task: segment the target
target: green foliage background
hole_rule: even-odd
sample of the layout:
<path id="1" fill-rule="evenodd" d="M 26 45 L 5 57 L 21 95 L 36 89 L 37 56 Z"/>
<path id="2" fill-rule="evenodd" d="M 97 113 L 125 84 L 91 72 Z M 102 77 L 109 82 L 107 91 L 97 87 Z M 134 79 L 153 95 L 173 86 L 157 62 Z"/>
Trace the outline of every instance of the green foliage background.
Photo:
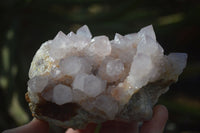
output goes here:
<path id="1" fill-rule="evenodd" d="M 24 98 L 27 86 L 28 72 L 33 56 L 42 43 L 49 39 L 53 39 L 56 34 L 60 30 L 67 34 L 70 30 L 74 31 L 82 25 L 87 24 L 94 35 L 100 35 L 104 34 L 108 36 L 112 39 L 115 33 L 125 34 L 135 32 L 146 25 L 153 24 L 157 37 L 158 42 L 164 47 L 166 55 L 170 52 L 184 52 L 188 53 L 188 63 L 187 67 L 177 83 L 171 86 L 170 90 L 160 98 L 159 103 L 166 105 L 169 110 L 169 120 L 165 132 L 168 133 L 195 133 L 200 132 L 199 122 L 200 118 L 200 100 L 199 96 L 200 78 L 200 31 L 200 0 L 155 0 L 153 1 L 143 0 L 59 0 L 2 0 L 0 2 L 0 91 L 0 131 L 8 128 L 12 128 L 26 123 L 32 119 L 28 106 Z"/>

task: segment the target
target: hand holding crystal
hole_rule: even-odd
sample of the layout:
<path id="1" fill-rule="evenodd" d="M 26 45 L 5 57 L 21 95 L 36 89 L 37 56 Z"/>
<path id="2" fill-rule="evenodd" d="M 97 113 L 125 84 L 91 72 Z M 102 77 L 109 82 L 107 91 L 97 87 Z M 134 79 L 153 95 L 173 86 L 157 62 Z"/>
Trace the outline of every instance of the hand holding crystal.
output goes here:
<path id="1" fill-rule="evenodd" d="M 99 131 L 101 133 L 111 133 L 109 132 L 118 133 L 162 133 L 164 129 L 166 122 L 168 118 L 168 112 L 165 106 L 161 105 L 156 105 L 158 106 L 154 107 L 154 113 L 152 119 L 149 121 L 143 122 L 143 124 L 139 130 L 138 123 L 133 122 L 131 123 L 127 123 L 112 121 L 103 123 Z M 34 118 L 31 122 L 23 126 L 8 130 L 7 130 L 2 133 L 36 133 L 34 132 L 41 133 L 48 133 L 49 131 L 49 127 L 47 122 L 42 121 L 35 119 Z M 85 129 L 81 130 L 74 130 L 71 128 L 70 128 L 64 133 L 94 133 L 96 126 L 96 124 L 89 124 Z"/>

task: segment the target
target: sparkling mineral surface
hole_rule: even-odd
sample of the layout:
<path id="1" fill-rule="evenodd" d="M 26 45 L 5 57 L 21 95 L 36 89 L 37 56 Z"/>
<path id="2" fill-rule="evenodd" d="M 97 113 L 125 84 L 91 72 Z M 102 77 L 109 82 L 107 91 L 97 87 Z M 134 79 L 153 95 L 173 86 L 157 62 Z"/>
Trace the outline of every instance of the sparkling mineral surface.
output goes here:
<path id="1" fill-rule="evenodd" d="M 170 84 L 177 81 L 179 76 L 182 72 L 186 65 L 187 58 L 187 54 L 183 53 L 171 53 L 168 55 L 164 55 L 164 51 L 157 41 L 152 25 L 143 28 L 137 33 L 128 34 L 123 36 L 117 33 L 111 42 L 105 35 L 93 37 L 87 26 L 83 25 L 76 33 L 71 32 L 66 35 L 60 31 L 53 40 L 43 43 L 35 55 L 31 64 L 29 73 L 28 90 L 26 97 L 33 115 L 35 117 L 63 127 L 71 127 L 77 129 L 84 128 L 89 122 L 99 123 L 107 120 L 132 121 L 141 121 L 150 119 L 152 116 L 152 108 L 156 103 L 160 95 L 164 93 L 168 90 Z"/>

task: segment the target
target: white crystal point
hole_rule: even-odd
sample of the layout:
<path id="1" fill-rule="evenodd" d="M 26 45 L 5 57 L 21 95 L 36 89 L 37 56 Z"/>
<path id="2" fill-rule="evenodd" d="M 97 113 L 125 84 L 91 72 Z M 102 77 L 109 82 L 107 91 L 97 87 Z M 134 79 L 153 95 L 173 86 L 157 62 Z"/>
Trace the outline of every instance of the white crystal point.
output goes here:
<path id="1" fill-rule="evenodd" d="M 85 93 L 86 94 L 90 97 L 95 97 L 101 93 L 105 90 L 106 84 L 104 81 L 97 77 L 93 75 L 90 75 L 83 73 L 79 74 L 75 77 L 75 78 L 72 85 L 73 87 L 73 89 L 77 89 Z"/>
<path id="2" fill-rule="evenodd" d="M 34 92 L 38 93 L 42 92 L 48 83 L 48 78 L 44 76 L 36 76 L 34 77 L 28 81 L 28 85 L 31 91 Z"/>
<path id="3" fill-rule="evenodd" d="M 182 73 L 183 69 L 186 67 L 187 55 L 186 53 L 170 53 L 167 57 L 172 65 L 172 68 L 174 72 L 172 73 L 175 74 L 177 76 Z"/>
<path id="4" fill-rule="evenodd" d="M 60 69 L 62 73 L 62 74 L 71 76 L 73 77 L 79 73 L 90 73 L 90 72 L 92 68 L 88 61 L 85 58 L 81 57 L 73 56 L 69 56 L 71 57 L 68 57 L 60 61 Z"/>
<path id="5" fill-rule="evenodd" d="M 51 57 L 56 60 L 65 57 L 65 56 L 67 52 L 66 52 L 69 47 L 68 44 L 69 40 L 65 34 L 61 31 L 59 31 L 55 38 L 54 38 L 50 47 L 50 48 L 49 52 Z"/>
<path id="6" fill-rule="evenodd" d="M 152 25 L 148 25 L 150 26 L 147 26 L 141 29 L 138 34 L 142 34 L 150 37 L 154 40 L 156 40 L 156 36 Z"/>
<path id="7" fill-rule="evenodd" d="M 59 31 L 53 40 L 57 41 L 57 45 L 60 46 L 64 46 L 62 45 L 66 43 L 65 42 L 67 39 L 66 33 L 65 35 L 62 31 Z"/>
<path id="8" fill-rule="evenodd" d="M 123 63 L 120 59 L 116 59 L 109 58 L 105 59 L 99 68 L 98 75 L 103 79 L 109 81 L 107 82 L 111 82 L 119 80 L 122 76 L 125 68 L 124 69 L 124 65 Z"/>
<path id="9" fill-rule="evenodd" d="M 81 35 L 80 36 L 80 32 L 78 35 L 73 32 L 70 32 L 67 36 L 69 39 L 70 41 L 69 45 L 70 44 L 73 49 L 72 49 L 71 53 L 81 52 L 85 47 L 87 47 L 91 39 L 85 36 Z"/>
<path id="10" fill-rule="evenodd" d="M 140 54 L 144 54 L 153 58 L 159 57 L 158 58 L 163 56 L 163 49 L 156 41 L 151 38 L 147 36 L 145 36 L 139 43 L 137 49 L 137 53 Z"/>
<path id="11" fill-rule="evenodd" d="M 101 60 L 105 58 L 105 56 L 108 56 L 111 52 L 111 45 L 109 40 L 108 37 L 104 36 L 98 36 L 94 37 L 91 41 L 91 43 L 88 49 L 88 55 L 90 56 L 94 56 L 93 58 L 97 60 Z"/>
<path id="12" fill-rule="evenodd" d="M 75 33 L 71 31 L 71 33 L 70 31 L 67 35 L 67 37 L 72 38 L 73 38 L 77 35 Z"/>
<path id="13" fill-rule="evenodd" d="M 128 81 L 131 85 L 133 87 L 137 89 L 138 89 L 147 84 L 148 81 L 151 76 L 154 65 L 150 57 L 142 54 L 139 54 L 134 57 L 134 60 L 131 67 L 130 74 L 131 76 L 128 77 Z"/>
<path id="14" fill-rule="evenodd" d="M 106 73 L 110 76 L 117 76 L 121 74 L 124 70 L 124 66 L 122 62 L 118 59 L 114 60 L 112 60 L 107 63 L 106 68 Z"/>
<path id="15" fill-rule="evenodd" d="M 92 37 L 92 35 L 87 25 L 85 25 L 81 27 L 77 30 L 77 35 L 80 36 L 87 37 L 85 38 L 91 39 Z"/>
<path id="16" fill-rule="evenodd" d="M 123 39 L 124 39 L 124 37 L 118 33 L 116 33 L 114 39 L 115 43 L 117 44 L 121 44 Z"/>
<path id="17" fill-rule="evenodd" d="M 129 35 L 123 36 L 117 33 L 116 32 L 114 40 L 111 41 L 112 51 L 111 56 L 114 57 L 121 59 L 124 63 L 126 63 L 130 64 L 131 60 L 132 61 L 134 55 L 135 55 L 137 48 L 136 50 L 137 44 L 138 42 L 136 38 L 138 36 L 133 36 Z"/>
<path id="18" fill-rule="evenodd" d="M 114 39 L 115 40 L 110 41 L 113 43 L 111 43 L 113 47 L 115 47 L 121 49 L 132 48 L 132 46 L 133 42 L 134 44 L 133 39 L 128 39 L 128 38 L 117 33 L 116 32 Z"/>
<path id="19" fill-rule="evenodd" d="M 66 103 L 72 102 L 72 91 L 70 87 L 60 84 L 56 85 L 53 89 L 53 95 L 52 102 L 53 102 L 59 105 L 62 105 Z"/>
<path id="20" fill-rule="evenodd" d="M 117 103 L 112 97 L 105 95 L 102 95 L 98 96 L 94 102 L 94 106 L 101 111 L 105 113 L 110 120 L 114 119 L 114 118 L 117 113 L 119 108 Z"/>
<path id="21" fill-rule="evenodd" d="M 139 43 L 138 43 L 136 55 L 134 56 L 130 71 L 128 78 L 128 81 L 132 87 L 138 89 L 146 85 L 149 81 L 153 81 L 157 79 L 159 77 L 159 73 L 160 67 L 156 64 L 160 64 L 160 59 L 161 61 L 164 55 L 163 52 L 163 48 L 158 44 L 153 35 L 155 35 L 154 34 L 152 26 L 148 26 L 143 29 L 138 33 L 139 37 Z M 152 33 L 148 35 L 146 32 Z"/>

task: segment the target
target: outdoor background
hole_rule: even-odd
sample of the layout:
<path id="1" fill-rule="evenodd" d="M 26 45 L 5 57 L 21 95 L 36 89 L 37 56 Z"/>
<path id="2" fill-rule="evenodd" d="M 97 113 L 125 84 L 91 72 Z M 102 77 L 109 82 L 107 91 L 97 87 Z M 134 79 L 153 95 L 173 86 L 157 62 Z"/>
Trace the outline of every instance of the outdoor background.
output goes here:
<path id="1" fill-rule="evenodd" d="M 29 109 L 24 97 L 27 88 L 28 72 L 33 56 L 42 43 L 46 41 L 54 38 L 58 31 L 62 31 L 67 34 L 70 30 L 74 31 L 82 25 L 87 24 L 94 35 L 100 35 L 104 34 L 113 39 L 115 33 L 117 32 L 123 35 L 128 33 L 137 32 L 143 27 L 152 24 L 156 33 L 158 41 L 165 50 L 165 54 L 172 52 L 183 52 L 188 53 L 188 63 L 186 68 L 176 84 L 172 85 L 167 93 L 161 96 L 159 103 L 163 104 L 169 109 L 169 120 L 165 130 L 166 133 L 199 133 L 200 131 L 200 74 L 200 0 L 155 0 L 153 1 L 147 0 L 74 0 L 2 0 L 0 2 L 0 131 L 22 125 L 26 123 L 32 119 Z"/>

